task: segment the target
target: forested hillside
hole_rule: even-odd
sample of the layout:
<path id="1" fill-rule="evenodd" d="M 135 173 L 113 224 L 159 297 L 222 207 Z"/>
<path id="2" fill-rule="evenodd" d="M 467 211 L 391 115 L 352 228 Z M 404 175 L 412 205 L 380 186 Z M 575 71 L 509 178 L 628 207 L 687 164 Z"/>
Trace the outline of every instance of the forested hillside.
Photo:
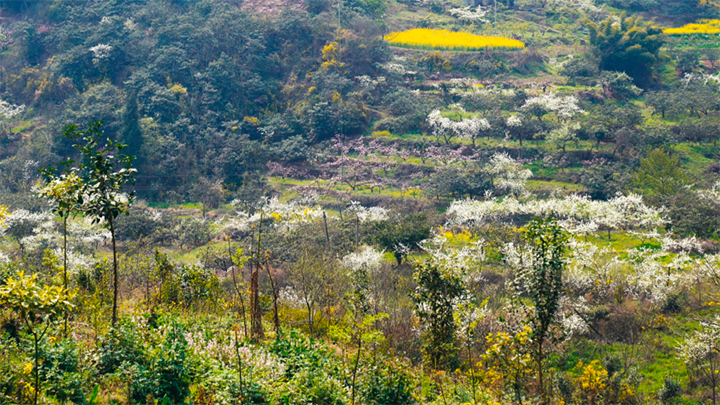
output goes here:
<path id="1" fill-rule="evenodd" d="M 0 0 L 0 404 L 486 404 L 717 404 L 720 379 L 720 4 L 711 0 L 119 0 Z"/>

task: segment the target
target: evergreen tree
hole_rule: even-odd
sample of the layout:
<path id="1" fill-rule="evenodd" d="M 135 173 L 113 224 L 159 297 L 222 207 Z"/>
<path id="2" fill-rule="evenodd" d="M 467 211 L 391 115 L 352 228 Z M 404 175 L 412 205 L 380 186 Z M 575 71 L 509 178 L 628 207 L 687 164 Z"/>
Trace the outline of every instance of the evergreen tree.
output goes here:
<path id="1" fill-rule="evenodd" d="M 123 117 L 121 139 L 127 146 L 128 154 L 136 157 L 140 155 L 143 143 L 142 130 L 140 126 L 140 120 L 139 109 L 136 95 L 132 94 L 127 99 Z"/>
<path id="2" fill-rule="evenodd" d="M 654 84 L 653 69 L 659 62 L 659 51 L 664 43 L 662 30 L 651 24 L 647 24 L 637 16 L 627 17 L 623 14 L 617 15 L 613 14 L 607 19 L 599 23 L 585 21 L 590 35 L 590 42 L 593 47 L 593 52 L 600 61 L 599 65 L 602 70 L 624 72 L 634 79 L 635 84 L 640 87 L 646 88 Z"/>

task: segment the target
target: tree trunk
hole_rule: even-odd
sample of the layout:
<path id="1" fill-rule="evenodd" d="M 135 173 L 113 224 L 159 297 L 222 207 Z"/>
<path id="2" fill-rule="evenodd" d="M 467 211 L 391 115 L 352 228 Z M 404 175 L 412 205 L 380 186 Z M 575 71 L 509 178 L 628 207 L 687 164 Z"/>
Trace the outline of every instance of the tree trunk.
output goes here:
<path id="1" fill-rule="evenodd" d="M 35 360 L 34 358 L 35 368 L 35 381 L 34 404 L 37 405 L 38 403 L 38 395 L 41 390 L 39 376 L 39 363 L 38 342 L 38 338 L 37 333 L 33 330 L 34 344 L 34 354 Z"/>
<path id="2" fill-rule="evenodd" d="M 110 215 L 109 220 L 113 252 L 113 303 L 112 324 L 113 328 L 116 324 L 117 320 L 117 312 L 118 290 L 118 268 L 117 261 L 116 240 L 115 236 L 114 223 L 112 215 Z"/>
<path id="3" fill-rule="evenodd" d="M 230 257 L 232 266 L 231 271 L 234 288 L 238 297 L 240 304 L 240 309 L 243 322 L 244 333 L 244 337 L 247 338 L 248 334 L 247 324 L 246 319 L 246 312 L 241 290 L 238 286 L 235 272 L 237 268 L 232 262 L 232 254 L 229 249 L 228 253 L 229 253 Z"/>
<path id="4" fill-rule="evenodd" d="M 326 212 L 324 210 L 323 212 L 323 217 L 326 240 L 327 246 L 329 249 L 331 245 L 330 243 L 330 239 L 328 229 Z"/>
<path id="5" fill-rule="evenodd" d="M 67 243 L 67 214 L 63 219 L 63 253 L 64 257 L 63 278 L 65 292 L 67 293 L 68 289 L 68 285 L 67 270 L 68 266 Z M 64 316 L 64 335 L 66 339 L 68 335 L 68 313 L 66 312 Z"/>
<path id="6" fill-rule="evenodd" d="M 546 396 L 544 383 L 543 378 L 543 369 L 542 364 L 543 352 L 542 337 L 538 343 L 538 355 L 537 359 L 538 375 L 538 383 L 539 391 L 541 402 L 541 404 L 545 405 L 549 405 Z"/>
<path id="7" fill-rule="evenodd" d="M 362 336 L 358 337 L 358 350 L 356 356 L 356 360 L 353 371 L 352 385 L 351 404 L 351 405 L 355 405 L 355 391 L 357 370 L 358 370 L 361 352 L 362 344 Z"/>
<path id="8" fill-rule="evenodd" d="M 270 270 L 269 261 L 269 255 L 266 251 L 266 263 L 265 267 L 270 281 L 273 297 L 274 323 L 276 335 L 276 339 L 280 340 L 281 335 L 280 328 L 279 314 L 277 305 L 278 297 L 274 281 Z"/>
<path id="9" fill-rule="evenodd" d="M 261 215 L 258 232 L 258 239 L 256 259 L 252 266 L 250 286 L 251 292 L 251 339 L 256 342 L 265 338 L 262 324 L 262 314 L 259 303 L 259 277 L 260 257 L 262 227 L 263 213 Z"/>
<path id="10" fill-rule="evenodd" d="M 252 328 L 251 333 L 251 339 L 255 342 L 264 339 L 264 333 L 262 323 L 262 315 L 259 303 L 259 268 L 260 264 L 255 264 L 252 269 L 250 286 L 251 290 L 251 324 Z"/>
<path id="11" fill-rule="evenodd" d="M 313 327 L 314 323 L 313 316 L 313 312 L 311 304 L 307 299 L 305 299 L 305 303 L 308 311 L 308 320 L 309 330 L 311 337 L 313 334 Z"/>
<path id="12" fill-rule="evenodd" d="M 242 364 L 242 360 L 240 356 L 239 349 L 239 341 L 237 333 L 237 329 L 235 329 L 235 346 L 236 356 L 238 364 L 239 379 L 240 387 L 240 393 L 241 399 L 244 395 L 243 390 L 243 383 Z"/>

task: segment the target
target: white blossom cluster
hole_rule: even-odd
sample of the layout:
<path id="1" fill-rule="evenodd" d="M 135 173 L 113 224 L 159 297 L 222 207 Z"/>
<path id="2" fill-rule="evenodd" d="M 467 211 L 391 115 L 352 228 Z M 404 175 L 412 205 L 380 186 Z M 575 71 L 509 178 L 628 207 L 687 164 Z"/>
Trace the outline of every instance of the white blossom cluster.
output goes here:
<path id="1" fill-rule="evenodd" d="M 11 118 L 20 114 L 25 110 L 25 105 L 14 105 L 0 99 L 0 117 Z"/>
<path id="2" fill-rule="evenodd" d="M 383 252 L 378 251 L 369 246 L 365 245 L 360 247 L 358 252 L 351 253 L 342 258 L 341 264 L 347 269 L 353 271 L 358 271 L 364 269 L 368 270 L 372 273 L 380 268 L 384 256 Z"/>
<path id="3" fill-rule="evenodd" d="M 716 204 L 720 204 L 720 182 L 716 182 L 711 189 L 705 190 L 695 190 L 694 192 L 697 197 L 701 200 Z"/>
<path id="4" fill-rule="evenodd" d="M 103 245 L 111 239 L 111 234 L 104 225 L 102 220 L 93 221 L 90 217 L 84 217 L 68 223 L 68 229 L 69 237 L 74 243 L 78 243 L 88 247 L 92 247 L 96 248 L 100 245 Z"/>
<path id="5" fill-rule="evenodd" d="M 558 96 L 553 93 L 547 93 L 536 97 L 529 98 L 524 104 L 523 108 L 527 108 L 532 106 L 537 105 L 548 111 L 556 112 L 558 115 L 564 119 L 570 119 L 577 115 L 586 113 L 578 105 L 578 99 L 574 96 Z"/>
<path id="6" fill-rule="evenodd" d="M 714 321 L 709 321 L 701 322 L 702 330 L 697 331 L 680 346 L 679 351 L 681 355 L 689 366 L 701 366 L 712 357 L 716 355 L 717 349 L 720 345 L 720 320 L 716 318 Z"/>
<path id="7" fill-rule="evenodd" d="M 580 10 L 586 13 L 597 14 L 603 13 L 602 9 L 596 6 L 593 0 L 547 0 L 547 4 L 553 7 L 566 7 L 571 8 L 576 10 Z"/>
<path id="8" fill-rule="evenodd" d="M 482 171 L 492 179 L 494 188 L 498 192 L 502 194 L 512 194 L 518 196 L 526 193 L 526 181 L 534 175 L 530 169 L 524 169 L 520 163 L 505 153 L 496 153 L 490 159 L 489 163 L 484 166 Z"/>
<path id="9" fill-rule="evenodd" d="M 295 288 L 291 286 L 288 286 L 279 290 L 278 297 L 278 301 L 283 304 L 295 309 L 306 308 L 300 296 Z"/>
<path id="10" fill-rule="evenodd" d="M 488 12 L 481 5 L 476 8 L 470 7 L 449 9 L 449 13 L 457 18 L 462 21 L 467 22 L 488 22 L 485 18 Z"/>
<path id="11" fill-rule="evenodd" d="M 514 128 L 521 127 L 523 124 L 522 117 L 519 115 L 512 115 L 506 119 L 506 125 L 509 127 Z"/>
<path id="12" fill-rule="evenodd" d="M 564 332 L 565 332 L 565 338 L 569 340 L 575 337 L 586 335 L 589 330 L 588 323 L 578 313 L 587 313 L 589 309 L 583 296 L 575 300 L 571 300 L 567 295 L 561 298 L 560 308 L 560 312 L 558 316 Z"/>
<path id="13" fill-rule="evenodd" d="M 414 75 L 418 73 L 415 71 L 406 70 L 405 66 L 400 63 L 394 62 L 388 62 L 380 66 L 387 72 L 402 75 L 408 74 L 409 75 Z M 403 58 L 396 57 L 395 60 L 400 62 L 406 60 Z"/>
<path id="14" fill-rule="evenodd" d="M 309 223 L 322 217 L 322 210 L 316 206 L 311 206 L 299 201 L 280 202 L 276 196 L 272 198 L 264 198 L 259 206 L 255 209 L 254 213 L 250 213 L 242 211 L 238 211 L 236 216 L 223 225 L 225 229 L 230 229 L 247 230 L 255 223 L 259 222 L 263 218 L 268 218 L 272 217 L 276 220 L 275 225 L 288 229 L 301 224 Z M 230 204 L 237 206 L 240 202 L 236 200 Z"/>
<path id="15" fill-rule="evenodd" d="M 575 313 L 562 313 L 561 316 L 561 323 L 567 339 L 587 334 L 588 330 L 587 322 Z"/>
<path id="16" fill-rule="evenodd" d="M 686 86 L 693 83 L 700 82 L 706 85 L 711 81 L 715 86 L 720 85 L 720 73 L 713 74 L 701 73 L 686 73 L 680 80 L 683 85 Z"/>
<path id="17" fill-rule="evenodd" d="M 427 122 L 435 136 L 456 136 L 460 138 L 470 140 L 478 138 L 482 133 L 491 129 L 491 126 L 487 119 L 480 117 L 476 115 L 471 118 L 458 121 L 454 121 L 446 117 L 442 117 L 440 110 L 434 110 L 427 116 Z"/>
<path id="18" fill-rule="evenodd" d="M 467 199 L 453 202 L 447 213 L 453 217 L 450 223 L 458 225 L 470 225 L 490 222 L 521 215 L 530 215 L 538 217 L 552 216 L 560 219 L 560 224 L 573 234 L 586 234 L 597 231 L 601 225 L 610 229 L 616 229 L 628 227 L 650 229 L 664 224 L 668 221 L 662 216 L 663 210 L 650 207 L 644 204 L 641 196 L 633 194 L 626 195 L 618 194 L 615 198 L 605 201 L 595 201 L 586 196 L 569 195 L 564 198 L 552 198 L 545 200 L 533 200 L 522 203 L 516 199 L 509 197 L 502 200 L 497 199 L 485 201 Z"/>
<path id="19" fill-rule="evenodd" d="M 99 61 L 108 58 L 113 48 L 111 45 L 105 44 L 99 44 L 88 49 L 93 53 L 93 61 L 97 63 Z"/>
<path id="20" fill-rule="evenodd" d="M 510 242 L 503 245 L 501 249 L 503 256 L 504 263 L 510 267 L 514 272 L 519 274 L 528 272 L 533 267 L 533 260 L 532 251 L 514 243 L 515 242 Z"/>
<path id="21" fill-rule="evenodd" d="M 20 233 L 29 233 L 41 226 L 48 226 L 47 223 L 54 225 L 52 222 L 52 215 L 46 212 L 34 213 L 23 209 L 19 209 L 10 213 L 6 216 L 4 225 L 6 230 L 24 228 Z"/>
<path id="22" fill-rule="evenodd" d="M 606 247 L 600 247 L 594 244 L 581 241 L 576 238 L 571 238 L 568 243 L 569 255 L 563 275 L 563 281 L 566 287 L 580 295 L 590 291 L 594 291 L 601 296 L 607 295 L 611 287 L 615 276 L 624 267 L 625 262 L 621 260 Z"/>
<path id="23" fill-rule="evenodd" d="M 634 283 L 643 291 L 647 293 L 654 301 L 663 301 L 670 294 L 678 289 L 688 285 L 692 280 L 690 276 L 695 262 L 686 252 L 675 255 L 663 250 L 654 251 L 649 249 L 630 249 L 629 254 L 629 262 L 632 263 L 635 276 Z"/>
<path id="24" fill-rule="evenodd" d="M 356 201 L 352 201 L 349 207 L 345 211 L 348 215 L 355 216 L 360 223 L 377 222 L 384 221 L 388 219 L 388 211 L 381 207 L 363 207 L 360 203 Z"/>
<path id="25" fill-rule="evenodd" d="M 367 75 L 360 76 L 356 76 L 355 78 L 358 82 L 363 88 L 370 88 L 382 83 L 386 81 L 385 77 L 380 76 L 373 78 Z"/>
<path id="26" fill-rule="evenodd" d="M 244 367 L 251 369 L 254 374 L 258 377 L 274 380 L 280 379 L 285 373 L 286 366 L 281 359 L 263 347 L 259 346 L 246 346 L 241 344 L 236 348 L 236 343 L 234 337 L 228 333 L 216 333 L 210 338 L 202 331 L 184 333 L 185 340 L 188 344 L 188 349 L 197 356 L 201 356 L 212 359 L 216 359 L 226 367 L 235 366 L 237 363 L 237 356 L 239 355 Z"/>
<path id="27" fill-rule="evenodd" d="M 482 239 L 461 247 L 457 247 L 451 246 L 447 238 L 442 234 L 435 234 L 432 238 L 420 242 L 419 245 L 427 254 L 427 259 L 431 263 L 438 266 L 442 271 L 453 272 L 453 276 L 458 276 L 468 281 L 478 281 L 482 278 L 477 270 L 482 262 L 486 257 L 484 250 L 485 243 Z"/>

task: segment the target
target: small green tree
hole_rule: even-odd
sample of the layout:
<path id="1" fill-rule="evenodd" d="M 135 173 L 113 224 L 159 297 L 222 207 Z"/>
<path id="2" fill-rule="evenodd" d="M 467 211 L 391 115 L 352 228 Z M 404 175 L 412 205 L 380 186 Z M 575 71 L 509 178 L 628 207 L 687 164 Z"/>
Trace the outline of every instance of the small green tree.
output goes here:
<path id="1" fill-rule="evenodd" d="M 191 196 L 193 200 L 201 203 L 202 209 L 202 215 L 204 219 L 207 209 L 216 209 L 222 204 L 225 192 L 222 184 L 222 180 L 211 180 L 205 177 L 200 177 L 191 191 Z"/>
<path id="2" fill-rule="evenodd" d="M 430 224 L 429 226 L 427 214 L 420 214 L 410 214 L 406 216 L 394 215 L 387 221 L 380 222 L 376 226 L 375 238 L 380 246 L 393 253 L 399 267 L 408 254 L 418 246 L 418 243 L 430 237 Z"/>
<path id="3" fill-rule="evenodd" d="M 75 296 L 66 290 L 56 286 L 41 286 L 38 282 L 36 274 L 26 275 L 21 271 L 14 277 L 7 278 L 5 285 L 0 288 L 0 306 L 8 307 L 17 314 L 20 319 L 27 327 L 29 333 L 33 336 L 34 352 L 34 367 L 35 379 L 34 402 L 37 405 L 38 401 L 38 395 L 41 390 L 39 375 L 39 357 L 38 344 L 43 338 L 52 324 L 52 320 L 60 315 L 71 311 L 74 307 L 70 300 Z"/>
<path id="4" fill-rule="evenodd" d="M 641 161 L 640 166 L 633 174 L 633 184 L 638 188 L 641 193 L 652 197 L 661 198 L 667 197 L 679 193 L 689 181 L 677 156 L 672 156 L 664 150 L 657 149 L 649 152 L 646 158 Z"/>
<path id="5" fill-rule="evenodd" d="M 351 395 L 351 405 L 355 405 L 356 389 L 356 380 L 363 347 L 375 343 L 381 343 L 385 338 L 382 332 L 375 329 L 377 322 L 390 316 L 385 313 L 381 313 L 374 315 L 359 316 L 351 311 L 348 311 L 345 316 L 344 325 L 330 326 L 329 333 L 330 337 L 345 344 L 346 345 L 355 349 L 354 365 L 352 370 Z"/>
<path id="6" fill-rule="evenodd" d="M 81 184 L 80 180 L 75 173 L 64 173 L 57 176 L 55 168 L 44 168 L 41 172 L 46 183 L 39 191 L 39 195 L 52 201 L 55 205 L 53 210 L 63 220 L 63 288 L 68 291 L 68 258 L 67 235 L 67 222 L 70 215 L 80 211 L 79 203 L 80 199 L 79 193 Z M 64 332 L 67 337 L 68 330 L 67 316 L 64 321 Z"/>
<path id="7" fill-rule="evenodd" d="M 454 269 L 446 269 L 436 262 L 426 260 L 415 264 L 414 278 L 418 286 L 412 297 L 416 305 L 416 312 L 421 321 L 426 324 L 426 329 L 423 335 L 423 351 L 428 365 L 434 368 L 453 370 L 457 368 L 458 358 L 458 348 L 455 341 L 455 336 L 457 328 L 454 317 L 454 306 L 456 299 L 462 296 L 465 292 L 464 284 L 459 272 Z"/>
<path id="8" fill-rule="evenodd" d="M 533 356 L 537 367 L 538 387 L 542 403 L 549 404 L 549 399 L 545 390 L 543 373 L 544 369 L 545 344 L 551 334 L 551 327 L 556 324 L 559 305 L 563 287 L 562 276 L 565 263 L 564 257 L 568 235 L 560 225 L 552 218 L 545 219 L 534 219 L 527 226 L 526 237 L 532 248 L 532 262 L 530 266 L 524 267 L 518 276 L 518 283 L 521 287 L 519 290 L 529 297 L 533 305 L 533 310 L 529 312 L 529 321 L 532 331 Z"/>
<path id="9" fill-rule="evenodd" d="M 73 145 L 82 154 L 82 160 L 78 166 L 71 169 L 81 180 L 81 186 L 79 202 L 83 213 L 89 216 L 95 223 L 102 222 L 110 232 L 113 252 L 113 302 L 112 325 L 117 323 L 117 304 L 119 287 L 117 253 L 115 233 L 115 220 L 121 213 L 128 214 L 128 209 L 133 202 L 135 195 L 134 191 L 128 194 L 122 191 L 127 183 L 134 184 L 134 175 L 136 171 L 131 164 L 133 157 L 122 154 L 114 155 L 125 149 L 125 145 L 107 138 L 101 129 L 102 121 L 88 123 L 88 129 L 83 131 L 77 129 L 76 125 L 66 126 L 62 135 L 73 140 L 81 139 L 86 143 Z M 123 166 L 119 170 L 115 170 L 119 166 Z"/>

